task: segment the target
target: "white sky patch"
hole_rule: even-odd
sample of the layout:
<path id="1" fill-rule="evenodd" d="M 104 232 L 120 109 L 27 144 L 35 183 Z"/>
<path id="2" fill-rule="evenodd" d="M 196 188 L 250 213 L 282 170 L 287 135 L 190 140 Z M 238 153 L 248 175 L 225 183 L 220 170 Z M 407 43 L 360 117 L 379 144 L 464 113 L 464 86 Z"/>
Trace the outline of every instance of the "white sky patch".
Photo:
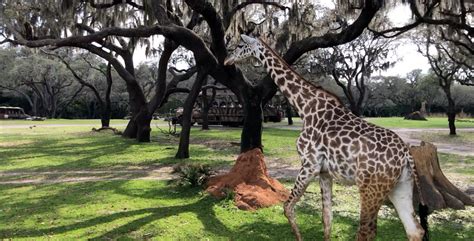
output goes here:
<path id="1" fill-rule="evenodd" d="M 386 71 L 380 73 L 381 75 L 388 76 L 397 76 L 404 77 L 409 72 L 415 69 L 421 69 L 425 75 L 430 67 L 428 60 L 422 55 L 417 51 L 417 46 L 413 43 L 407 42 L 400 45 L 395 51 L 395 55 L 400 58 L 398 62 L 391 68 Z"/>
<path id="2" fill-rule="evenodd" d="M 391 10 L 390 10 L 387 16 L 393 24 L 395 26 L 401 26 L 405 25 L 410 22 L 412 15 L 411 11 L 408 5 L 406 4 L 400 4 L 396 6 Z"/>
<path id="3" fill-rule="evenodd" d="M 402 43 L 395 49 L 394 54 L 399 60 L 395 64 L 392 68 L 379 73 L 385 76 L 397 76 L 404 77 L 409 72 L 415 69 L 421 69 L 425 75 L 430 67 L 428 60 L 422 55 L 417 51 L 417 46 L 413 42 L 405 40 L 398 40 Z M 407 4 L 399 4 L 389 11 L 387 15 L 389 19 L 394 27 L 400 27 L 408 24 L 413 21 L 412 16 L 411 10 Z M 416 31 L 416 29 L 413 29 L 403 35 L 409 35 L 411 31 Z"/>

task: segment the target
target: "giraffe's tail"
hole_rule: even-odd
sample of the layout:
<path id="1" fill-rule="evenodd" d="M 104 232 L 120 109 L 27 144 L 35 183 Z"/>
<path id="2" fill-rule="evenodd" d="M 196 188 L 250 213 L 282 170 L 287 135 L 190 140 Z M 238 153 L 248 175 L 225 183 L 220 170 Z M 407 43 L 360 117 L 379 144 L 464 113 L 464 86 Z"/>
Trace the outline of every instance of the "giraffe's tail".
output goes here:
<path id="1" fill-rule="evenodd" d="M 419 179 L 419 177 L 416 169 L 415 162 L 412 155 L 410 153 L 408 156 L 408 163 L 411 169 L 411 171 L 415 186 L 418 193 L 418 195 L 419 201 L 421 205 L 426 205 L 422 194 Z"/>

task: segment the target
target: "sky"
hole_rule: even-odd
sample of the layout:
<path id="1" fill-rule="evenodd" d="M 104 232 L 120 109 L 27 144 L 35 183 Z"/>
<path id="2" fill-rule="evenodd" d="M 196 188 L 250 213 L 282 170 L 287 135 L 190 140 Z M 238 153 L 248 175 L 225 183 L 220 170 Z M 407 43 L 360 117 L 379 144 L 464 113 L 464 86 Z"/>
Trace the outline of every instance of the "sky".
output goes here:
<path id="1" fill-rule="evenodd" d="M 401 58 L 393 67 L 385 71 L 380 73 L 381 75 L 390 76 L 399 76 L 404 77 L 409 72 L 415 69 L 420 69 L 426 74 L 430 67 L 427 59 L 418 52 L 417 53 L 417 48 L 415 44 L 411 43 L 406 43 L 408 44 L 403 44 L 398 47 L 396 51 L 396 55 Z"/>
<path id="2" fill-rule="evenodd" d="M 422 69 L 423 73 L 427 73 L 428 69 L 430 68 L 428 60 L 417 51 L 417 46 L 412 43 L 407 42 L 400 45 L 396 50 L 395 55 L 401 59 L 391 68 L 380 74 L 390 76 L 405 76 L 409 72 L 414 69 Z M 411 11 L 407 5 L 399 5 L 390 11 L 388 15 L 389 19 L 393 22 L 395 26 L 401 26 L 405 25 L 410 22 L 411 15 Z M 411 34 L 408 31 L 405 35 Z M 416 31 L 415 29 L 410 31 Z"/>

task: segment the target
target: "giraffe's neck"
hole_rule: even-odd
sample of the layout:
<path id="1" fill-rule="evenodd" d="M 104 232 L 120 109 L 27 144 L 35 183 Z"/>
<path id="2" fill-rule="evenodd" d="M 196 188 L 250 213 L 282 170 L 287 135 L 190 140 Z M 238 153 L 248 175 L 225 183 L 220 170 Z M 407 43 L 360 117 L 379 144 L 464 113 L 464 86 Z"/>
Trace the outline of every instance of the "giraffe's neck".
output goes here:
<path id="1" fill-rule="evenodd" d="M 312 101 L 314 105 L 327 107 L 325 102 L 332 100 L 335 102 L 339 102 L 337 98 L 327 92 L 323 89 L 308 82 L 297 73 L 280 57 L 262 41 L 263 46 L 260 50 L 260 53 L 256 55 L 264 65 L 271 77 L 279 88 L 281 92 L 288 100 L 293 107 L 295 107 L 301 117 L 305 116 L 306 111 L 304 106 L 310 101 Z M 332 106 L 338 105 L 336 104 Z"/>

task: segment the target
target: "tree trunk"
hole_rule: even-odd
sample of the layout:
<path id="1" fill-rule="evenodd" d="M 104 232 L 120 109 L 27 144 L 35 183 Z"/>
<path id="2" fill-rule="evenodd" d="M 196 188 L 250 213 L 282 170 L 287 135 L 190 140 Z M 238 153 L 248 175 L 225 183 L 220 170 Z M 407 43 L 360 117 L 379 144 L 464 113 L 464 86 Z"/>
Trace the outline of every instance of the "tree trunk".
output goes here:
<path id="1" fill-rule="evenodd" d="M 262 96 L 256 88 L 249 89 L 243 94 L 245 97 L 243 101 L 244 115 L 245 116 L 243 128 L 241 136 L 241 153 L 251 150 L 255 148 L 263 149 L 262 140 L 262 125 L 263 119 L 262 100 Z"/>
<path id="2" fill-rule="evenodd" d="M 151 128 L 150 126 L 152 118 L 152 114 L 148 112 L 146 104 L 139 113 L 134 116 L 132 116 L 126 128 L 122 134 L 123 137 L 132 138 L 136 138 L 138 142 L 150 142 L 150 136 Z"/>
<path id="3" fill-rule="evenodd" d="M 122 135 L 123 137 L 130 138 L 136 138 L 141 142 L 148 142 L 151 140 L 149 138 L 151 129 L 150 127 L 151 119 L 152 115 L 148 113 L 146 100 L 141 88 L 136 81 L 132 83 L 127 83 L 127 90 L 129 94 L 129 103 L 132 116 L 127 126 Z"/>
<path id="4" fill-rule="evenodd" d="M 150 126 L 152 118 L 152 113 L 149 113 L 145 105 L 145 108 L 140 111 L 136 117 L 135 120 L 137 126 L 137 130 L 136 139 L 139 142 L 150 142 L 150 138 L 151 128 Z"/>
<path id="5" fill-rule="evenodd" d="M 466 194 L 460 190 L 449 181 L 443 173 L 440 167 L 437 152 L 437 147 L 430 143 L 421 142 L 420 146 L 413 146 L 409 149 L 414 159 L 417 173 L 419 179 L 421 194 L 425 203 L 428 208 L 430 213 L 436 210 L 445 208 L 464 209 L 466 205 L 473 205 L 474 203 L 472 199 Z M 416 198 L 418 195 L 414 195 Z"/>
<path id="6" fill-rule="evenodd" d="M 129 138 L 136 138 L 137 136 L 137 128 L 138 128 L 136 123 L 135 120 L 136 117 L 132 115 L 125 129 L 122 134 L 122 137 Z"/>
<path id="7" fill-rule="evenodd" d="M 292 109 L 291 105 L 287 104 L 286 109 L 286 114 L 288 122 L 288 125 L 293 125 L 292 114 Z"/>
<path id="8" fill-rule="evenodd" d="M 351 101 L 350 105 L 350 109 L 353 114 L 357 116 L 360 116 L 361 115 L 361 111 L 359 107 L 356 103 L 352 103 Z"/>
<path id="9" fill-rule="evenodd" d="M 191 123 L 193 108 L 195 102 L 198 96 L 202 86 L 207 73 L 204 69 L 200 69 L 197 74 L 195 82 L 192 88 L 185 101 L 183 108 L 182 131 L 181 129 L 179 147 L 175 157 L 179 159 L 189 158 L 189 140 L 191 127 Z"/>
<path id="10" fill-rule="evenodd" d="M 414 188 L 414 202 L 419 204 L 419 214 L 422 227 L 425 229 L 425 235 L 423 240 L 429 240 L 428 225 L 428 220 L 429 214 L 436 210 L 447 208 L 460 209 L 464 209 L 466 205 L 473 205 L 474 201 L 466 194 L 460 190 L 449 181 L 443 173 L 440 167 L 436 146 L 430 143 L 426 143 L 422 141 L 420 146 L 414 146 L 410 147 L 410 152 L 415 162 L 415 166 L 419 181 L 420 188 Z M 423 203 L 419 202 L 421 196 Z M 422 193 L 417 193 L 419 189 Z"/>
<path id="11" fill-rule="evenodd" d="M 454 135 L 458 134 L 456 132 L 455 122 L 455 118 L 456 114 L 455 111 L 449 111 L 447 115 L 448 115 L 448 123 L 450 131 L 450 135 Z"/>
<path id="12" fill-rule="evenodd" d="M 451 92 L 450 85 L 446 85 L 446 86 L 442 88 L 446 95 L 448 102 L 448 106 L 446 111 L 448 118 L 448 124 L 450 132 L 449 134 L 452 135 L 456 135 L 455 119 L 456 115 L 455 103 L 452 97 Z"/>
<path id="13" fill-rule="evenodd" d="M 106 128 L 110 127 L 111 109 L 111 98 L 110 98 L 112 86 L 112 74 L 111 69 L 112 67 L 110 63 L 108 63 L 106 72 L 107 88 L 105 93 L 105 97 L 104 102 L 99 102 L 103 105 L 101 106 L 102 110 L 101 115 L 101 120 L 102 128 Z"/>
<path id="14" fill-rule="evenodd" d="M 33 116 L 37 116 L 38 114 L 38 99 L 36 95 L 33 95 L 33 101 L 32 110 L 32 114 Z"/>
<path id="15" fill-rule="evenodd" d="M 107 107 L 103 107 L 103 110 L 101 112 L 101 126 L 102 128 L 106 128 L 110 127 L 110 123 L 111 111 L 110 105 L 107 109 Z"/>
<path id="16" fill-rule="evenodd" d="M 202 123 L 202 130 L 209 130 L 209 121 L 208 114 L 210 106 L 209 101 L 207 97 L 207 89 L 204 89 L 202 92 L 202 114 L 201 112 L 203 122 Z"/>

